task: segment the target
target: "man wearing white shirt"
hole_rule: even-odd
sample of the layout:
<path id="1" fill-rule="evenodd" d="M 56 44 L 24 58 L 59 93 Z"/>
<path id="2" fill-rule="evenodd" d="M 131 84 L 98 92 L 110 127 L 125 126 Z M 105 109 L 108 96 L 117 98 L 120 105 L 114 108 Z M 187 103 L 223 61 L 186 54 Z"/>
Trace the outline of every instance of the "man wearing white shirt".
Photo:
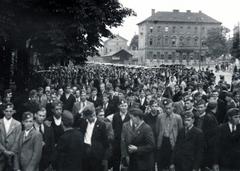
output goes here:
<path id="1" fill-rule="evenodd" d="M 239 154 L 240 148 L 240 127 L 239 123 L 240 119 L 240 113 L 238 108 L 232 108 L 227 111 L 227 114 L 228 122 L 221 125 L 219 127 L 217 131 L 216 142 L 214 153 L 214 160 L 213 171 L 219 171 L 217 170 L 224 171 L 236 171 L 240 170 L 240 162 L 239 164 L 240 158 L 240 152 Z"/>
<path id="2" fill-rule="evenodd" d="M 82 122 L 82 131 L 84 134 L 84 151 L 85 149 L 83 164 L 83 170 L 90 171 L 102 171 L 103 165 L 102 167 L 102 162 L 104 159 L 105 153 L 108 147 L 108 139 L 106 126 L 104 122 L 97 119 L 95 110 L 94 106 L 87 106 L 83 112 L 83 115 L 86 120 L 84 121 L 86 122 Z"/>
<path id="3" fill-rule="evenodd" d="M 3 119 L 0 119 L 0 133 L 1 131 L 0 138 L 0 170 L 4 170 L 4 169 L 8 170 L 9 169 L 13 169 L 13 163 L 12 163 L 14 156 L 16 156 L 18 144 L 18 140 L 20 136 L 21 132 L 21 123 L 12 118 L 13 114 L 15 113 L 13 104 L 11 103 L 6 103 L 8 104 L 3 104 L 3 111 L 4 115 Z"/>

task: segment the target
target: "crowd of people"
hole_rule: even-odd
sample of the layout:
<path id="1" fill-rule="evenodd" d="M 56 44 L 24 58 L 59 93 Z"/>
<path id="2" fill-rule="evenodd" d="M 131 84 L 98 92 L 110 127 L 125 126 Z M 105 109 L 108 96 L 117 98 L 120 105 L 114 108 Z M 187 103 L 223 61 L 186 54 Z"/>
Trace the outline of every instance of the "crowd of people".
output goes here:
<path id="1" fill-rule="evenodd" d="M 0 101 L 1 114 L 0 125 L 0 171 L 7 171 L 106 171 L 110 170 L 115 171 L 166 171 L 200 171 L 240 171 L 240 165 L 240 71 L 235 69 L 231 85 L 227 83 L 222 75 L 218 84 L 213 71 L 209 69 L 197 71 L 193 68 L 187 68 L 181 65 L 166 65 L 159 68 L 130 67 L 110 65 L 88 64 L 84 66 L 54 67 L 47 71 L 39 72 L 45 81 L 38 87 L 29 91 L 27 97 L 19 97 L 10 89 L 5 90 L 3 97 Z"/>

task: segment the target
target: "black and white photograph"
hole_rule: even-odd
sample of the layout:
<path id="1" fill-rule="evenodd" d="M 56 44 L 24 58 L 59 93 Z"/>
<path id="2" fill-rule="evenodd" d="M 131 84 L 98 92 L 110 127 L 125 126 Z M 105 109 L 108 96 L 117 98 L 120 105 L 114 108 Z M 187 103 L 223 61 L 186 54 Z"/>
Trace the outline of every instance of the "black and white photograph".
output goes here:
<path id="1" fill-rule="evenodd" d="M 223 1 L 219 0 L 77 0 L 0 0 L 0 171 L 240 171 L 240 14 L 239 10 L 240 2 L 236 0 Z"/>

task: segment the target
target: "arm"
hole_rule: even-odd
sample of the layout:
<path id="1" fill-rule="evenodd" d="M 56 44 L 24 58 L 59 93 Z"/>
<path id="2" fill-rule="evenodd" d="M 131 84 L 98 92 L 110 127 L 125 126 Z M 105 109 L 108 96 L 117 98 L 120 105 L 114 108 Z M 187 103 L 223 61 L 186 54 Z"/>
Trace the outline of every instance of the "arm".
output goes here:
<path id="1" fill-rule="evenodd" d="M 15 134 L 15 140 L 11 149 L 12 152 L 17 153 L 18 147 L 18 141 L 20 138 L 21 133 L 22 129 L 22 128 L 21 124 L 19 124 L 15 131 L 16 131 Z"/>

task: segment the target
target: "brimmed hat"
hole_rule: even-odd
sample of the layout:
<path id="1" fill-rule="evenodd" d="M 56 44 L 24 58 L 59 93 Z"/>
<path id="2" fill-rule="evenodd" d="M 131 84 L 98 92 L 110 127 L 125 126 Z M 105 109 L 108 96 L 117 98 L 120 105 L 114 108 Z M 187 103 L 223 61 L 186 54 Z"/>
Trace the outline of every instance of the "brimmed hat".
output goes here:
<path id="1" fill-rule="evenodd" d="M 227 112 L 227 116 L 230 117 L 238 115 L 240 115 L 239 110 L 238 108 L 230 108 Z"/>

